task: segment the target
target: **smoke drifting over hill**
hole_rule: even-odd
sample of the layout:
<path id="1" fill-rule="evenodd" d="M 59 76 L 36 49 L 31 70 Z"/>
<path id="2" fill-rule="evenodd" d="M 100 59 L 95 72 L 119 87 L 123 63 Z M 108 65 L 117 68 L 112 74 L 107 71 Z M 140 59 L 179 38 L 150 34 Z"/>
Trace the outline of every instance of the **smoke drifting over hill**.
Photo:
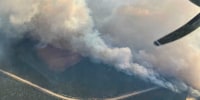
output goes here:
<path id="1" fill-rule="evenodd" d="M 42 43 L 51 44 L 58 48 L 69 49 L 79 52 L 82 56 L 89 57 L 94 60 L 100 62 L 114 66 L 119 70 L 131 75 L 136 75 L 144 80 L 149 81 L 162 87 L 168 88 L 176 92 L 182 92 L 187 90 L 191 90 L 191 93 L 196 94 L 190 86 L 194 87 L 196 89 L 200 89 L 199 67 L 200 51 L 198 42 L 199 36 L 192 35 L 175 43 L 159 48 L 153 46 L 152 41 L 176 28 L 188 20 L 200 10 L 187 1 L 179 0 L 176 1 L 172 0 L 159 1 L 155 0 L 146 1 L 146 0 L 70 0 L 17 0 L 14 3 L 13 0 L 0 0 L 0 29 L 1 34 L 5 34 L 9 37 L 16 38 L 21 38 L 25 35 L 29 34 L 33 38 L 38 40 Z M 168 79 L 165 77 L 176 77 L 172 80 Z M 181 7 L 176 5 L 183 5 Z"/>

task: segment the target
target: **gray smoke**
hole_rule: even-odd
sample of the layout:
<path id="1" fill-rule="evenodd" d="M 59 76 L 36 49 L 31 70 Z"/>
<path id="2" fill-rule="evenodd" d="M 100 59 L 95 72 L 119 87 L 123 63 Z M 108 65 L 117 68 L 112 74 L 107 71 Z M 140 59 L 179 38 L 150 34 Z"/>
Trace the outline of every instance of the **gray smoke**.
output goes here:
<path id="1" fill-rule="evenodd" d="M 188 1 L 182 1 L 180 0 L 176 1 L 170 0 L 162 1 L 152 0 L 148 1 L 142 0 L 96 0 L 21 0 L 5 0 L 0 0 L 0 29 L 2 34 L 5 34 L 10 37 L 21 38 L 25 35 L 28 34 L 43 43 L 48 43 L 60 48 L 70 49 L 78 52 L 84 56 L 100 62 L 114 66 L 117 69 L 131 75 L 136 75 L 143 79 L 176 92 L 181 92 L 189 90 L 190 86 L 186 85 L 186 83 L 198 89 L 200 89 L 195 83 L 193 79 L 197 77 L 193 75 L 189 77 L 185 75 L 199 68 L 195 67 L 199 65 L 197 60 L 200 56 L 194 56 L 200 54 L 199 47 L 192 44 L 194 37 L 190 36 L 189 38 L 161 48 L 157 48 L 152 45 L 152 41 L 157 38 L 168 32 L 174 28 L 182 24 L 197 12 L 198 10 L 189 11 L 194 9 L 191 4 L 190 6 Z M 162 76 L 167 75 L 177 78 L 170 81 Z M 176 6 L 179 3 L 184 6 L 184 10 Z M 200 82 L 200 78 L 196 79 Z M 188 12 L 189 14 L 186 13 L 182 14 L 184 12 Z M 188 66 L 194 67 L 192 69 Z M 162 75 L 158 73 L 165 73 Z M 195 89 L 191 89 L 192 92 Z"/>

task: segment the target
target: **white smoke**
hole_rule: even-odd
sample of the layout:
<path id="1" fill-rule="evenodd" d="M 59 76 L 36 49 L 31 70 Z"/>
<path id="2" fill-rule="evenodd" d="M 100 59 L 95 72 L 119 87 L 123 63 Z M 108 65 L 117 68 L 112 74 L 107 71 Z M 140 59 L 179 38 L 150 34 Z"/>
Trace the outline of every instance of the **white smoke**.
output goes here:
<path id="1" fill-rule="evenodd" d="M 177 46 L 172 45 L 161 48 L 154 48 L 151 42 L 159 36 L 163 35 L 158 33 L 167 33 L 169 29 L 172 29 L 180 23 L 182 24 L 186 19 L 185 17 L 181 18 L 175 13 L 182 13 L 182 8 L 176 7 L 177 1 L 170 0 L 162 1 L 152 0 L 148 1 L 142 0 L 143 1 L 133 0 L 56 0 L 14 0 L 0 0 L 0 29 L 2 33 L 12 37 L 23 37 L 23 35 L 28 34 L 42 42 L 51 44 L 60 48 L 62 48 L 74 50 L 85 56 L 101 62 L 115 66 L 117 70 L 121 70 L 131 75 L 136 75 L 145 80 L 166 88 L 168 88 L 176 92 L 181 92 L 189 89 L 184 81 L 196 88 L 192 80 L 186 77 L 184 70 L 188 68 L 188 66 L 194 65 L 190 59 L 193 58 L 199 59 L 198 55 L 194 57 L 195 53 L 199 54 L 200 50 L 195 48 L 197 46 L 191 46 L 189 40 L 184 41 L 174 44 Z M 168 82 L 159 72 L 166 72 L 165 75 L 169 74 L 170 78 L 172 76 L 178 78 Z M 187 6 L 184 7 L 184 11 L 190 12 L 190 13 L 191 17 L 196 11 L 191 12 L 189 11 L 193 8 Z M 190 2 L 178 0 L 185 5 Z M 171 11 L 173 13 L 163 13 Z M 182 42 L 187 45 L 182 46 Z M 177 8 L 177 11 L 172 11 Z M 195 64 L 198 66 L 197 61 Z M 172 5 L 172 8 L 168 7 Z M 163 10 L 159 10 L 162 8 L 163 6 Z M 175 25 L 168 26 L 172 24 Z M 177 73 L 178 71 L 182 72 Z M 174 72 L 174 68 L 176 68 Z"/>
<path id="2" fill-rule="evenodd" d="M 113 8 L 112 10 L 100 11 L 100 14 L 104 14 L 104 17 L 95 16 L 94 19 L 100 31 L 103 35 L 106 41 L 120 47 L 124 46 L 128 46 L 131 50 L 134 55 L 132 60 L 146 67 L 149 66 L 153 66 L 160 72 L 169 76 L 174 76 L 179 79 L 184 81 L 188 84 L 195 88 L 199 89 L 199 65 L 200 65 L 198 60 L 200 59 L 199 53 L 199 42 L 198 44 L 199 37 L 195 33 L 195 32 L 191 35 L 183 39 L 168 45 L 161 47 L 157 48 L 152 45 L 152 41 L 153 41 L 171 32 L 180 26 L 184 24 L 199 12 L 199 8 L 195 7 L 193 4 L 188 1 L 176 0 L 178 1 L 169 0 L 161 1 L 151 0 L 149 1 L 143 0 L 133 2 L 130 2 L 117 8 Z M 98 12 L 98 6 L 91 6 L 94 12 Z M 106 13 L 108 11 L 114 11 L 110 15 Z M 98 3 L 98 5 L 107 5 L 103 3 Z M 192 94 L 198 94 L 196 90 Z M 180 82 L 176 82 L 174 83 L 185 84 Z M 91 2 L 95 3 L 95 1 L 91 0 Z M 182 89 L 184 90 L 184 84 Z M 181 6 L 176 6 L 180 4 Z M 109 8 L 108 6 L 104 8 Z M 194 89 L 190 89 L 191 91 Z"/>

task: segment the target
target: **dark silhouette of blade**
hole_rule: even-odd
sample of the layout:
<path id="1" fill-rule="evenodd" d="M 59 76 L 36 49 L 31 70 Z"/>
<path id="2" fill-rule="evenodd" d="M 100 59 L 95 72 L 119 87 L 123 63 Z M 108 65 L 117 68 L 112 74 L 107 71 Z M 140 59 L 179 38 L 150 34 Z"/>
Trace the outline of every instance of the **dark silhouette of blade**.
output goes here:
<path id="1" fill-rule="evenodd" d="M 200 6 L 200 0 L 190 0 L 190 1 L 199 6 Z"/>
<path id="2" fill-rule="evenodd" d="M 194 18 L 184 25 L 178 29 L 171 33 L 158 40 L 153 43 L 157 46 L 158 46 L 166 44 L 172 42 L 185 36 L 189 34 L 193 31 L 197 29 L 199 27 L 200 23 L 200 13 L 198 14 L 197 14 Z"/>
<path id="3" fill-rule="evenodd" d="M 190 21 L 175 31 L 168 35 L 167 35 L 164 37 L 154 42 L 155 45 L 158 46 L 166 44 L 170 42 L 172 42 L 185 36 L 186 35 L 190 34 L 191 32 L 197 29 L 200 25 L 200 13 L 197 15 Z M 198 6 L 200 6 L 200 0 L 190 0 L 190 1 Z"/>

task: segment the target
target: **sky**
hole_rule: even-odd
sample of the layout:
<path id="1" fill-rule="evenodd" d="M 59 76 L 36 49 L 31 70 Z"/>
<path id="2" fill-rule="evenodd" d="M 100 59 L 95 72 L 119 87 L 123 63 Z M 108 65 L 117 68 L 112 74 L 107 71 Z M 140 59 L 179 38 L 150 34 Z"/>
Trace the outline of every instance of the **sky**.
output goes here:
<path id="1" fill-rule="evenodd" d="M 199 96 L 198 90 L 200 90 L 200 77 L 199 73 L 200 69 L 200 46 L 199 42 L 200 34 L 199 36 L 200 29 L 198 29 L 190 35 L 176 42 L 160 47 L 155 47 L 152 42 L 171 32 L 187 22 L 200 11 L 198 7 L 186 0 L 167 0 L 163 1 L 153 0 L 80 0 L 17 0 L 0 0 L 0 26 L 1 34 L 5 34 L 9 37 L 7 41 L 12 41 L 11 37 L 19 39 L 23 38 L 23 36 L 28 34 L 33 38 L 45 44 L 51 44 L 58 48 L 75 51 L 86 57 L 90 57 L 94 62 L 103 63 L 111 65 L 117 69 L 131 75 L 136 75 L 144 80 L 169 89 L 175 92 L 181 92 L 189 90 L 192 97 Z M 6 53 L 1 46 L 0 51 Z"/>

